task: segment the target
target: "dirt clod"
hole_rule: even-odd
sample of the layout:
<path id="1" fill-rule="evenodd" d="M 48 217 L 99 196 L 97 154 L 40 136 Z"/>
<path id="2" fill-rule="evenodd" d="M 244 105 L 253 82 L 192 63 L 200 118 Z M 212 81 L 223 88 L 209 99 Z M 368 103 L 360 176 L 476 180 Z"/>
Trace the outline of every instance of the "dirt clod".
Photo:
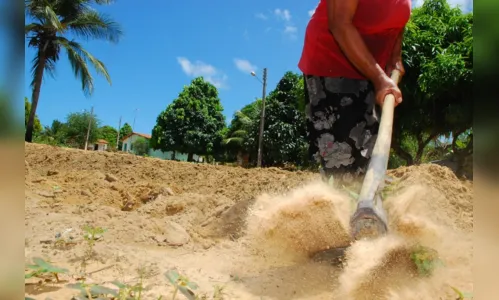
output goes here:
<path id="1" fill-rule="evenodd" d="M 105 180 L 109 182 L 113 182 L 118 181 L 118 178 L 115 176 L 111 174 L 106 174 L 105 176 Z"/>

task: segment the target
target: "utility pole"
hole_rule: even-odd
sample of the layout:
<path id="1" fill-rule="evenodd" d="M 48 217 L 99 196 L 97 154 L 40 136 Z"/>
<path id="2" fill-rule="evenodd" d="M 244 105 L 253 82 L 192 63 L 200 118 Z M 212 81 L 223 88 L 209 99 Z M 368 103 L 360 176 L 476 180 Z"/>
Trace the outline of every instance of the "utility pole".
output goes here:
<path id="1" fill-rule="evenodd" d="M 140 109 L 136 108 L 135 110 L 133 123 L 132 128 L 132 132 L 135 132 L 135 123 L 137 115 L 137 111 Z"/>
<path id="2" fill-rule="evenodd" d="M 264 125 L 265 117 L 265 101 L 266 95 L 267 73 L 267 68 L 263 68 L 263 72 L 262 85 L 263 83 L 262 92 L 262 105 L 260 123 L 259 138 L 258 145 L 258 149 L 257 168 L 261 168 L 262 164 L 262 160 L 263 152 L 262 154 L 263 142 Z"/>
<path id="3" fill-rule="evenodd" d="M 116 149 L 120 150 L 119 149 L 119 145 L 120 133 L 122 118 L 122 116 L 120 116 L 118 130 L 117 136 Z"/>
<path id="4" fill-rule="evenodd" d="M 93 115 L 93 107 L 92 105 L 91 110 L 89 120 L 87 131 L 86 139 L 85 142 L 85 146 L 84 151 L 87 151 L 89 138 L 90 134 L 92 121 Z"/>

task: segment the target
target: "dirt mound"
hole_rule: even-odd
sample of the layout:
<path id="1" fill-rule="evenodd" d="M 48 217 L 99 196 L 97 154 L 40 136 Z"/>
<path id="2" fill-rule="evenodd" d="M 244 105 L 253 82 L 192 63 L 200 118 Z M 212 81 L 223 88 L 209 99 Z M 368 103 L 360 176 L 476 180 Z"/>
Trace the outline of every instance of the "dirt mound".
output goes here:
<path id="1" fill-rule="evenodd" d="M 36 195 L 51 199 L 57 199 L 59 204 L 83 205 L 104 205 L 124 211 L 133 211 L 156 218 L 169 217 L 187 226 L 198 229 L 202 236 L 211 237 L 236 237 L 245 222 L 246 207 L 259 195 L 266 192 L 279 193 L 295 187 L 315 176 L 314 174 L 299 172 L 289 172 L 273 168 L 262 170 L 168 161 L 151 158 L 144 158 L 122 153 L 87 151 L 25 143 L 25 169 L 27 189 Z M 229 210 L 235 203 L 239 203 L 240 209 Z"/>
<path id="2" fill-rule="evenodd" d="M 397 209 L 407 209 L 407 204 L 419 206 L 427 206 L 425 212 L 431 215 L 431 219 L 436 219 L 450 226 L 455 226 L 468 232 L 473 231 L 473 187 L 472 182 L 459 180 L 452 171 L 448 168 L 433 164 L 428 164 L 419 166 L 403 167 L 395 170 L 391 170 L 387 173 L 397 179 L 393 188 L 398 190 L 397 196 L 406 193 L 406 198 L 417 197 L 422 201 L 408 201 L 398 200 Z M 401 202 L 405 203 L 403 206 Z"/>
<path id="3" fill-rule="evenodd" d="M 427 165 L 396 170 L 390 172 L 396 181 L 385 189 L 385 206 L 388 214 L 390 231 L 388 235 L 377 240 L 354 242 L 349 240 L 348 219 L 354 208 L 352 201 L 345 193 L 336 192 L 324 183 L 315 183 L 279 197 L 260 197 L 255 204 L 250 215 L 249 238 L 253 247 L 258 255 L 265 258 L 263 264 L 268 268 L 299 261 L 320 250 L 344 246 L 353 243 L 348 250 L 343 270 L 339 271 L 338 280 L 339 284 L 335 291 L 339 299 L 365 300 L 402 299 L 455 299 L 456 295 L 449 286 L 457 286 L 461 289 L 472 290 L 471 271 L 473 215 L 472 191 L 465 182 L 459 181 L 451 171 L 439 166 Z M 419 249 L 430 249 L 438 254 L 438 261 L 443 263 L 444 268 L 437 268 L 434 275 L 429 278 L 418 278 L 417 264 L 413 256 Z M 412 289 L 417 284 L 418 290 Z"/>
<path id="4" fill-rule="evenodd" d="M 391 234 L 374 242 L 354 243 L 347 253 L 347 263 L 341 268 L 310 262 L 307 255 L 320 249 L 348 244 L 348 220 L 354 204 L 348 195 L 317 181 L 318 175 L 305 172 L 290 172 L 272 168 L 261 170 L 168 161 L 134 156 L 129 154 L 74 150 L 34 144 L 25 144 L 25 160 L 26 264 L 35 256 L 43 257 L 72 271 L 64 279 L 74 283 L 86 267 L 87 282 L 103 284 L 115 280 L 132 284 L 138 281 L 138 270 L 148 269 L 148 276 L 144 279 L 149 288 L 143 292 L 144 299 L 157 299 L 160 294 L 170 299 L 172 291 L 162 274 L 173 267 L 200 285 L 199 293 L 213 294 L 214 285 L 225 285 L 226 299 L 384 299 L 455 299 L 450 285 L 466 292 L 473 289 L 471 271 L 473 216 L 473 186 L 468 182 L 459 181 L 449 169 L 434 165 L 425 165 L 389 171 L 396 181 L 386 191 L 385 206 L 389 215 Z M 444 267 L 438 268 L 432 276 L 421 278 L 415 276 L 414 263 L 407 257 L 419 245 L 436 250 Z M 42 298 L 69 299 L 76 294 L 74 290 L 64 288 L 64 284 L 52 283 L 49 287 L 28 291 L 28 295 Z M 88 262 L 84 258 L 89 253 L 82 229 L 86 225 L 106 228 L 105 232 L 95 245 L 95 256 Z M 70 238 L 66 248 L 56 247 L 56 237 L 66 233 Z"/>

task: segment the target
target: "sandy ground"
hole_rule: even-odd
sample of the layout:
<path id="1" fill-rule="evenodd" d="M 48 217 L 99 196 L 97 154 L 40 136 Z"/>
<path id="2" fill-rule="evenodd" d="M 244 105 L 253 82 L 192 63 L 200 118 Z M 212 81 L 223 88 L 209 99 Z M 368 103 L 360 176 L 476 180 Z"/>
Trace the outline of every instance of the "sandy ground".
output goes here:
<path id="1" fill-rule="evenodd" d="M 34 278 L 26 280 L 26 296 L 38 299 L 70 299 L 79 292 L 66 286 L 84 276 L 87 283 L 113 287 L 109 283 L 114 280 L 134 285 L 141 280 L 146 288 L 141 299 L 172 299 L 173 288 L 163 274 L 172 268 L 199 285 L 196 294 L 211 299 L 405 299 L 457 299 L 451 286 L 467 292 L 473 291 L 471 270 L 473 218 L 473 188 L 471 183 L 458 180 L 448 169 L 432 164 L 389 171 L 395 179 L 384 202 L 390 221 L 390 234 L 375 241 L 353 243 L 347 253 L 347 261 L 338 267 L 309 260 L 309 254 L 322 249 L 351 244 L 348 235 L 348 219 L 354 204 L 345 192 L 339 192 L 317 181 L 317 175 L 304 172 L 289 172 L 273 168 L 261 170 L 166 161 L 118 153 L 90 152 L 32 144 L 25 144 L 25 264 L 32 264 L 32 258 L 41 257 L 52 262 L 56 266 L 69 269 L 69 273 L 60 275 L 61 282 L 46 282 L 40 286 Z M 443 264 L 429 277 L 419 277 L 409 256 L 416 244 L 436 249 Z M 90 252 L 82 227 L 86 225 L 107 229 Z M 212 296 L 217 287 L 223 287 L 223 297 Z M 67 244 L 55 243 L 58 233 Z M 179 294 L 176 299 L 187 299 Z"/>

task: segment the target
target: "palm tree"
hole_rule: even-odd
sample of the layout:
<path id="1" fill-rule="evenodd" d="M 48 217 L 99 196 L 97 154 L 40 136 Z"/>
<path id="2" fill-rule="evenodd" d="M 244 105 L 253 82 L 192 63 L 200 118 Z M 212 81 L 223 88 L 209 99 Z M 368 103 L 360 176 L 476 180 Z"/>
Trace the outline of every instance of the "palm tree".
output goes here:
<path id="1" fill-rule="evenodd" d="M 254 119 L 253 119 L 242 111 L 236 111 L 234 120 L 233 120 L 225 139 L 224 138 L 223 143 L 230 152 L 236 152 L 236 156 L 238 161 L 242 159 L 244 155 L 248 153 L 245 143 L 248 137 L 248 133 L 252 128 L 254 124 Z M 238 163 L 242 163 L 241 161 Z"/>
<path id="2" fill-rule="evenodd" d="M 66 52 L 76 78 L 80 79 L 85 96 L 90 96 L 94 89 L 92 76 L 89 70 L 89 64 L 93 66 L 96 72 L 104 76 L 111 85 L 111 79 L 104 64 L 93 56 L 74 40 L 67 37 L 71 35 L 83 39 L 101 39 L 113 42 L 118 42 L 122 32 L 119 25 L 107 16 L 96 11 L 91 6 L 92 4 L 101 5 L 110 4 L 112 0 L 25 0 L 25 10 L 26 16 L 35 22 L 25 25 L 25 34 L 28 40 L 28 46 L 36 49 L 37 52 L 32 61 L 32 101 L 30 114 L 25 133 L 25 141 L 32 142 L 34 121 L 39 98 L 44 71 L 53 77 L 56 64 L 60 57 L 62 47 Z"/>

